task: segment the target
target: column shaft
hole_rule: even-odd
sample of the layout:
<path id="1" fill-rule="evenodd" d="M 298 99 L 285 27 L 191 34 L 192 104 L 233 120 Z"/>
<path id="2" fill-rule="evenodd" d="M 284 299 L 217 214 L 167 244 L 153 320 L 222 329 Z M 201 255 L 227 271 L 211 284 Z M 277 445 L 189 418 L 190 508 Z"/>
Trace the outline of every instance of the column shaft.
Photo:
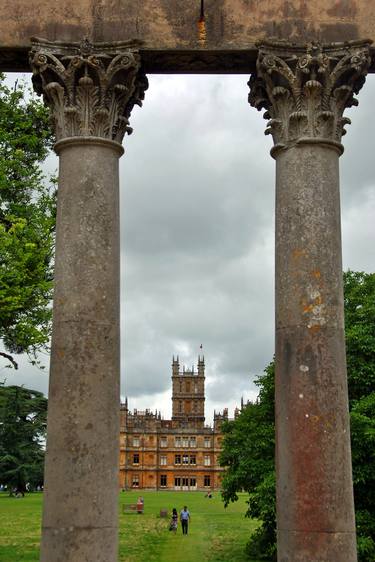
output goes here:
<path id="1" fill-rule="evenodd" d="M 56 260 L 47 444 L 41 562 L 115 562 L 117 558 L 117 516 L 119 437 L 119 375 L 120 371 L 119 350 L 119 230 L 118 159 L 123 149 L 113 141 L 77 138 L 58 143 L 60 162 L 56 243 Z"/>
<path id="2" fill-rule="evenodd" d="M 348 562 L 356 562 L 356 548 L 352 481 L 343 312 L 338 151 L 333 147 L 316 144 L 303 144 L 280 152 L 277 157 L 276 194 L 276 433 L 278 552 L 279 561 L 302 562 L 344 560 Z"/>

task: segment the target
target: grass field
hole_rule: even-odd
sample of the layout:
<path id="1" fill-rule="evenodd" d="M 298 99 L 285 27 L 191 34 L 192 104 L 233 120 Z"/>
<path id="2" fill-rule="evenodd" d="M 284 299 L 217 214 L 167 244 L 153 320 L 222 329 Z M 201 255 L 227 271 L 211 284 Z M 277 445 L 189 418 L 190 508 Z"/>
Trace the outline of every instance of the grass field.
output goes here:
<path id="1" fill-rule="evenodd" d="M 123 492 L 119 497 L 120 531 L 120 547 L 119 562 L 249 562 L 244 553 L 244 548 L 251 532 L 256 528 L 256 522 L 243 517 L 246 509 L 245 496 L 240 494 L 239 501 L 225 509 L 218 493 L 211 499 L 205 498 L 203 493 L 165 492 L 142 492 L 145 502 L 144 515 L 122 513 L 122 504 L 136 502 L 139 492 Z M 0 493 L 0 562 L 34 562 L 38 560 L 39 553 L 40 525 L 42 502 L 42 494 L 34 493 L 20 499 L 10 498 L 5 494 Z M 170 512 L 173 507 L 180 511 L 185 503 L 188 507 L 192 518 L 188 536 L 183 536 L 179 527 L 176 535 L 168 531 L 169 519 L 161 519 L 159 515 L 160 509 L 167 508 Z"/>

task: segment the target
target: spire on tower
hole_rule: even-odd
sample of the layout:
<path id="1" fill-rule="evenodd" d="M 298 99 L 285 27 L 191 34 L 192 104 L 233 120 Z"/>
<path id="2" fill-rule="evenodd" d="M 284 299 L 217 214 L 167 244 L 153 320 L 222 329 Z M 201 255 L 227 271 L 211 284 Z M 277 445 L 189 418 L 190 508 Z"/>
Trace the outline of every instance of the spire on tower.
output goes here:
<path id="1" fill-rule="evenodd" d="M 204 356 L 202 355 L 201 357 L 199 354 L 198 359 L 198 375 L 203 376 L 204 376 L 205 364 L 204 360 Z"/>
<path id="2" fill-rule="evenodd" d="M 177 354 L 176 359 L 174 355 L 173 354 L 172 365 L 172 376 L 175 376 L 179 374 L 179 357 Z"/>

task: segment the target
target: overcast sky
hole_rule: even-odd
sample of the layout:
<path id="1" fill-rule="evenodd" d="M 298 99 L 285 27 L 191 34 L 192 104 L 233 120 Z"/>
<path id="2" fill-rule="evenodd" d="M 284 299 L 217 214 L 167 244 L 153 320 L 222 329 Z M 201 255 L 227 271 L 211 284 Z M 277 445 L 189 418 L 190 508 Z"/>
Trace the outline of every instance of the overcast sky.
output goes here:
<path id="1" fill-rule="evenodd" d="M 256 388 L 252 382 L 273 357 L 274 348 L 274 161 L 270 156 L 271 138 L 264 136 L 265 122 L 262 115 L 248 105 L 247 76 L 151 76 L 143 108 L 134 108 L 131 118 L 134 134 L 124 140 L 125 154 L 120 161 L 122 292 L 121 304 L 122 336 L 121 392 L 128 396 L 130 408 L 159 408 L 166 418 L 171 414 L 171 361 L 173 355 L 179 355 L 181 364 L 196 365 L 198 354 L 204 352 L 206 364 L 206 420 L 211 421 L 213 411 L 229 406 L 230 414 L 243 395 L 247 399 L 256 397 Z M 359 95 L 360 106 L 347 112 L 353 122 L 344 138 L 345 151 L 341 159 L 343 258 L 345 269 L 374 271 L 375 255 L 374 232 L 375 202 L 375 183 L 373 168 L 373 101 L 375 97 L 375 77 L 370 77 Z M 48 372 L 35 371 L 21 358 L 19 371 L 1 370 L 9 384 L 21 384 L 47 392 Z M 58 166 L 55 159 L 49 161 L 49 167 Z"/>

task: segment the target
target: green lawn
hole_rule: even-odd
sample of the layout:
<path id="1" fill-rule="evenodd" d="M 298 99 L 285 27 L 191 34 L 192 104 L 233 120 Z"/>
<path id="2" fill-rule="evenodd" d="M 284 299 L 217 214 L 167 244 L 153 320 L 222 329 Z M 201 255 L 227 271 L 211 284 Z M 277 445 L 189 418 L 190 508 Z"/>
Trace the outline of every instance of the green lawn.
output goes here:
<path id="1" fill-rule="evenodd" d="M 123 503 L 135 503 L 140 492 L 123 492 L 119 497 L 120 529 L 120 562 L 249 562 L 244 553 L 244 547 L 252 530 L 256 528 L 256 522 L 244 518 L 246 494 L 240 495 L 239 501 L 225 509 L 218 493 L 211 499 L 205 498 L 202 492 L 142 492 L 145 502 L 144 514 L 123 514 L 121 507 Z M 0 562 L 22 562 L 37 561 L 39 552 L 40 525 L 42 494 L 30 494 L 21 499 L 11 498 L 1 492 L 0 497 Z M 175 506 L 179 512 L 185 503 L 188 507 L 192 518 L 188 536 L 183 536 L 179 527 L 176 535 L 168 531 L 169 520 L 159 518 L 160 509 L 166 508 L 170 511 Z"/>

